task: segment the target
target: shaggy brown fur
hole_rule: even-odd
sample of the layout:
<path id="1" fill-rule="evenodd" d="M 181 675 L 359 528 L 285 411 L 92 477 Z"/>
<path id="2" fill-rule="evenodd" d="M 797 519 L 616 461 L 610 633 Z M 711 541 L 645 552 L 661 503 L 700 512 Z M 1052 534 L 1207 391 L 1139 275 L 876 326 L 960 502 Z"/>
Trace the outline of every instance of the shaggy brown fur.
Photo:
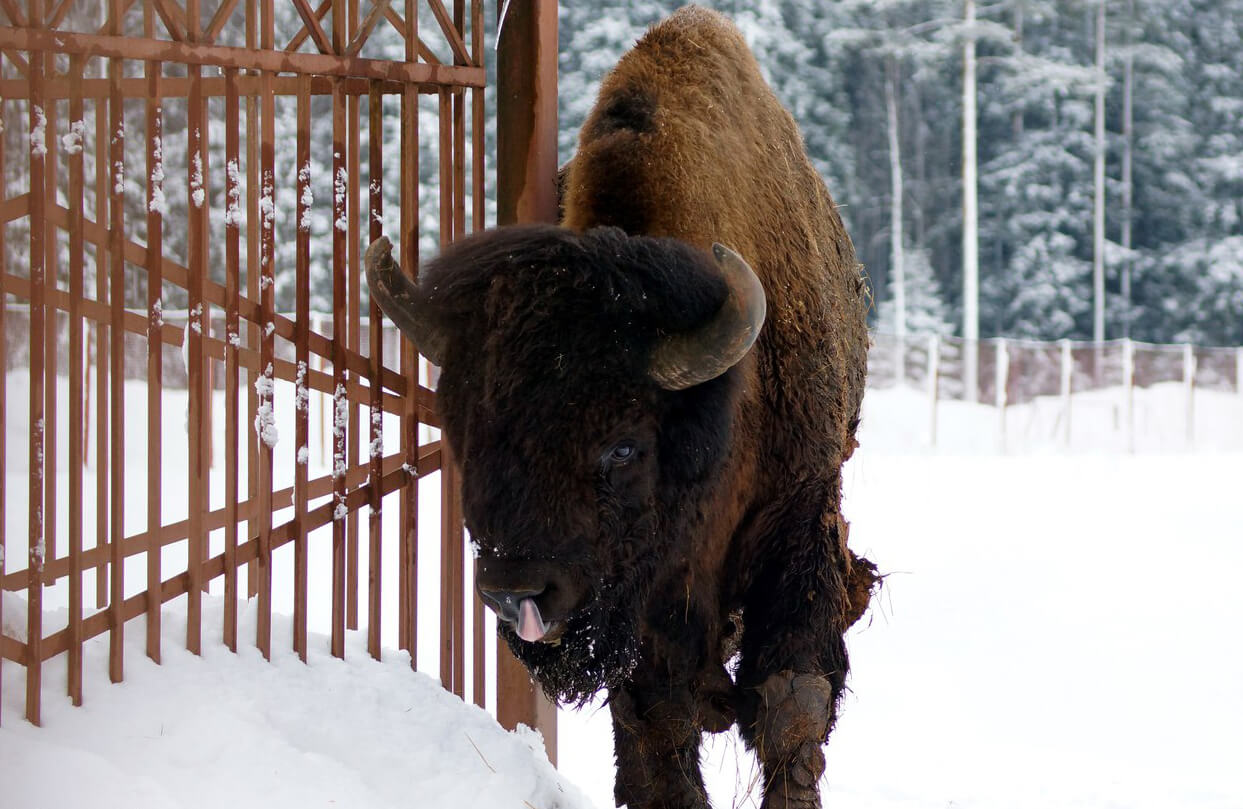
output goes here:
<path id="1" fill-rule="evenodd" d="M 874 567 L 847 548 L 847 525 L 840 513 L 840 467 L 853 451 L 866 365 L 865 294 L 852 246 L 828 192 L 807 159 L 795 123 L 769 90 L 737 29 L 721 15 L 691 6 L 652 29 L 607 77 L 562 181 L 563 227 L 502 228 L 462 240 L 425 268 L 418 289 L 389 293 L 410 305 L 400 322 L 425 324 L 443 363 L 438 395 L 446 437 L 462 467 L 464 514 L 479 551 L 476 583 L 500 616 L 500 632 L 549 694 L 573 703 L 607 688 L 615 730 L 618 802 L 635 809 L 708 806 L 698 764 L 700 732 L 738 726 L 763 763 L 767 809 L 817 806 L 825 738 L 849 667 L 842 633 L 865 612 L 875 581 Z M 767 319 L 752 350 L 720 376 L 684 389 L 663 388 L 648 375 L 653 348 L 712 319 L 731 293 L 710 250 L 714 241 L 732 247 L 754 268 L 767 298 Z M 392 273 L 372 278 L 373 290 L 395 282 Z"/>
<path id="2" fill-rule="evenodd" d="M 603 81 L 599 101 L 583 127 L 578 151 L 565 176 L 564 225 L 579 230 L 611 224 L 633 233 L 673 237 L 705 249 L 715 240 L 730 245 L 749 261 L 765 286 L 769 316 L 755 351 L 742 362 L 743 385 L 725 477 L 730 482 L 704 519 L 688 579 L 709 592 L 718 587 L 721 607 L 740 601 L 746 614 L 739 680 L 744 735 L 755 743 L 765 769 L 768 806 L 817 805 L 815 780 L 824 768 L 820 748 L 847 666 L 839 635 L 864 612 L 875 578 L 871 564 L 854 558 L 846 546 L 846 524 L 839 514 L 841 465 L 853 451 L 866 365 L 865 294 L 853 248 L 832 200 L 806 156 L 795 123 L 765 83 L 747 46 L 732 24 L 714 12 L 690 6 L 652 29 Z M 649 775 L 627 773 L 620 738 L 618 800 L 637 806 L 680 805 L 645 789 Z M 796 696 L 776 707 L 767 692 L 792 679 Z M 654 724 L 640 720 L 614 701 L 620 725 Z M 783 734 L 781 742 L 763 738 L 766 730 Z M 817 696 L 798 699 L 799 684 Z M 671 751 L 651 749 L 657 760 Z"/>

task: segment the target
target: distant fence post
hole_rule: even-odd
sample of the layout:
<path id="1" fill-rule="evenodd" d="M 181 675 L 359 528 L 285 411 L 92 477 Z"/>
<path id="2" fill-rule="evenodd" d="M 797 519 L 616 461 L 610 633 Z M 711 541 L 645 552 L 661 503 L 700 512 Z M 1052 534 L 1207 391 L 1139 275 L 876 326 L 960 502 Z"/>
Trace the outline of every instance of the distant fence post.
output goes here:
<path id="1" fill-rule="evenodd" d="M 1243 398 L 1243 345 L 1236 349 L 1236 392 Z"/>
<path id="2" fill-rule="evenodd" d="M 1196 361 L 1192 345 L 1188 343 L 1183 345 L 1183 379 L 1185 391 L 1186 415 L 1186 440 L 1189 448 L 1194 440 L 1194 390 L 1196 367 Z"/>
<path id="3" fill-rule="evenodd" d="M 1007 341 L 1003 338 L 998 340 L 995 355 L 995 403 L 998 410 L 999 448 L 1003 454 L 1006 450 L 1006 411 L 1009 362 Z"/>
<path id="4" fill-rule="evenodd" d="M 905 333 L 900 331 L 896 336 L 895 341 L 895 375 L 896 387 L 904 387 L 906 374 L 905 369 L 905 360 L 906 338 Z"/>
<path id="5" fill-rule="evenodd" d="M 1070 339 L 1062 339 L 1061 344 L 1061 394 L 1063 405 L 1063 444 L 1069 447 L 1071 435 L 1071 394 L 1073 370 L 1073 364 Z"/>
<path id="6" fill-rule="evenodd" d="M 939 360 L 939 336 L 935 334 L 929 337 L 928 347 L 927 372 L 930 412 L 929 433 L 929 445 L 935 448 L 937 437 L 937 411 Z"/>
<path id="7" fill-rule="evenodd" d="M 1123 343 L 1123 359 L 1124 411 L 1127 451 L 1133 453 L 1135 449 L 1134 436 L 1134 342 L 1129 338 L 1124 338 Z"/>

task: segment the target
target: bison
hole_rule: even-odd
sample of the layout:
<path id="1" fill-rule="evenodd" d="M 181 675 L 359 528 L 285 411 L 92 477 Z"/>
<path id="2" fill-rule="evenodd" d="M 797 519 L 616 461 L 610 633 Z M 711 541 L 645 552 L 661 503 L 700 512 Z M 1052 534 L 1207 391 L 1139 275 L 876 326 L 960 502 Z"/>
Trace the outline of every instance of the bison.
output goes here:
<path id="1" fill-rule="evenodd" d="M 562 224 L 498 228 L 462 239 L 426 265 L 417 283 L 400 272 L 384 239 L 370 246 L 365 260 L 370 289 L 384 310 L 441 370 L 437 394 L 445 438 L 460 466 L 464 514 L 477 554 L 477 593 L 498 614 L 498 630 L 547 694 L 565 703 L 581 703 L 604 689 L 614 722 L 618 804 L 640 807 L 707 807 L 699 765 L 700 732 L 738 728 L 763 765 L 765 807 L 818 807 L 823 748 L 848 671 L 843 632 L 865 611 L 876 579 L 874 566 L 850 552 L 840 507 L 841 467 L 854 448 L 866 367 L 866 285 L 836 207 L 805 153 L 797 126 L 769 89 L 737 28 L 717 13 L 689 6 L 652 28 L 607 76 L 561 181 Z"/>

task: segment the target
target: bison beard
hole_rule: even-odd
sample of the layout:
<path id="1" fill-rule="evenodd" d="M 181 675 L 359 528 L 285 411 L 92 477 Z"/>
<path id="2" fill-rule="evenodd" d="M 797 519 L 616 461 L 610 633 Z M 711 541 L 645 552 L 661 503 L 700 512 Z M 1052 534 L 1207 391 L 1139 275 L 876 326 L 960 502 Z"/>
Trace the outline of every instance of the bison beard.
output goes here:
<path id="1" fill-rule="evenodd" d="M 616 688 L 628 678 L 639 658 L 637 594 L 632 584 L 602 583 L 589 596 L 588 604 L 569 618 L 565 632 L 556 643 L 528 642 L 519 638 L 513 627 L 502 622 L 497 626 L 513 654 L 527 666 L 549 696 L 568 705 L 581 706 L 601 690 Z"/>

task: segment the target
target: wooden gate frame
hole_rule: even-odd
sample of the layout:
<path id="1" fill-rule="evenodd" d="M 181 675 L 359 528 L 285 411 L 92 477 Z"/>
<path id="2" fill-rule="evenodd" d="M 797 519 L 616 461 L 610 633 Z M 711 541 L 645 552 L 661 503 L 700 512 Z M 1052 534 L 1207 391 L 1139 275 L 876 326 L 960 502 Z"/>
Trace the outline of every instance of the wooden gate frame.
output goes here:
<path id="1" fill-rule="evenodd" d="M 0 636 L 0 657 L 26 667 L 26 719 L 39 725 L 43 662 L 66 653 L 69 697 L 81 704 L 83 642 L 108 632 L 110 679 L 124 677 L 123 638 L 127 620 L 146 615 L 146 654 L 159 662 L 162 604 L 187 595 L 187 650 L 201 652 L 201 594 L 217 576 L 225 580 L 224 642 L 236 652 L 239 569 L 247 567 L 248 593 L 258 598 L 257 647 L 271 657 L 272 552 L 288 542 L 294 547 L 294 650 L 307 659 L 308 532 L 332 523 L 332 655 L 344 657 L 344 630 L 358 627 L 360 509 L 368 505 L 367 644 L 371 656 L 380 657 L 381 498 L 392 493 L 400 501 L 399 643 L 416 667 L 418 478 L 442 471 L 441 678 L 445 687 L 465 697 L 465 548 L 456 472 L 439 440 L 419 445 L 420 425 L 437 426 L 433 392 L 418 383 L 419 357 L 403 340 L 398 369 L 384 367 L 380 328 L 369 328 L 370 346 L 361 346 L 360 217 L 367 216 L 370 240 L 381 236 L 383 157 L 377 137 L 360 144 L 360 113 L 368 110 L 371 133 L 379 133 L 382 96 L 398 95 L 401 105 L 401 235 L 418 232 L 419 94 L 434 94 L 439 102 L 440 241 L 444 245 L 466 232 L 467 107 L 470 111 L 472 230 L 484 221 L 483 1 L 412 0 L 398 13 L 392 0 L 373 0 L 364 16 L 358 0 L 291 0 L 303 25 L 287 44 L 277 44 L 273 0 L 244 0 L 246 47 L 227 47 L 215 41 L 240 2 L 222 0 L 209 18 L 198 0 L 106 0 L 107 23 L 94 32 L 59 30 L 77 0 L 28 0 L 24 14 L 15 0 L 0 0 L 0 53 L 22 76 L 0 81 L 0 99 L 27 102 L 29 190 L 9 199 L 0 182 L 0 224 L 28 217 L 30 265 L 27 278 L 3 265 L 4 228 L 0 228 L 0 423 L 5 419 L 5 295 L 30 303 L 29 557 L 25 568 L 7 571 L 0 534 L 0 579 L 4 590 L 26 590 L 28 605 L 27 639 Z M 296 245 L 296 314 L 291 319 L 274 311 L 274 198 L 274 138 L 275 95 L 297 98 L 297 165 L 310 167 L 310 97 L 332 96 L 334 222 L 347 222 L 332 229 L 333 327 L 331 339 L 309 328 L 310 233 L 299 227 Z M 189 519 L 171 524 L 161 520 L 161 437 L 154 429 L 148 443 L 148 525 L 159 528 L 125 536 L 123 522 L 125 483 L 123 334 L 145 337 L 148 357 L 148 419 L 161 423 L 162 348 L 183 345 L 183 332 L 162 319 L 161 284 L 176 284 L 187 292 L 190 324 L 184 333 L 189 385 Z M 514 71 L 501 79 L 539 89 L 524 114 L 503 98 L 500 142 L 526 141 L 528 147 L 501 161 L 502 221 L 555 220 L 556 4 L 537 0 L 510 10 L 498 59 Z M 310 481 L 305 463 L 296 463 L 294 486 L 273 492 L 273 448 L 237 426 L 240 413 L 272 412 L 271 383 L 293 381 L 298 391 L 327 393 L 347 417 L 334 423 L 332 474 Z M 187 148 L 187 194 L 188 260 L 184 266 L 163 254 L 159 143 L 163 98 L 185 98 L 188 107 Z M 145 180 L 147 244 L 126 235 L 123 102 L 145 98 L 147 128 Z M 57 456 L 56 397 L 58 312 L 67 316 L 69 351 L 69 519 L 66 551 L 58 556 L 55 533 Z M 83 473 L 87 393 L 83 364 L 87 326 L 95 327 L 99 533 L 93 548 L 83 548 Z M 499 663 L 498 714 L 510 726 L 519 721 L 542 728 L 555 762 L 555 716 L 512 660 Z M 209 216 L 201 196 L 210 172 L 223 173 L 226 198 L 246 200 L 246 216 L 225 216 L 226 284 L 208 278 Z M 86 101 L 93 102 L 96 143 L 111 145 L 96 161 L 95 222 L 86 217 L 83 149 L 64 148 L 55 136 L 59 102 L 68 104 L 68 120 L 86 125 Z M 208 510 L 211 368 L 224 366 L 226 506 Z M 359 419 L 361 407 L 400 416 L 402 450 L 358 463 L 358 446 L 381 438 L 380 419 Z M 66 578 L 69 586 L 69 626 L 44 636 L 42 589 Z M 226 167 L 208 165 L 207 98 L 222 97 L 226 113 Z M 375 27 L 388 23 L 405 39 L 404 62 L 359 57 Z M 146 271 L 147 312 L 127 311 L 122 293 L 127 264 Z M 453 56 L 444 62 L 419 37 L 419 5 L 425 5 Z M 124 559 L 146 554 L 146 590 L 124 598 Z M 183 541 L 189 549 L 187 569 L 168 576 L 161 563 L 163 547 Z M 470 632 L 474 661 L 484 661 L 483 612 L 475 597 Z M 82 581 L 93 570 L 98 582 L 98 611 L 85 615 Z M 408 270 L 419 265 L 417 238 L 400 238 L 400 263 Z M 95 247 L 96 289 L 89 295 L 84 282 L 87 241 Z M 295 448 L 308 443 L 307 408 L 295 407 Z M 59 238 L 68 240 L 68 283 L 58 283 Z M 299 223 L 306 212 L 307 171 L 296 178 Z M 472 671 L 473 701 L 484 704 L 484 666 Z M 295 363 L 276 357 L 276 335 L 296 346 Z M 224 552 L 208 557 L 208 533 L 224 528 Z M 124 35 L 128 15 L 141 9 L 143 37 Z M 238 458 L 248 452 L 250 477 L 242 500 Z M 360 180 L 364 156 L 372 178 L 364 211 Z M 56 197 L 62 161 L 69 172 L 65 206 Z M 293 505 L 294 518 L 273 526 L 273 510 Z M 212 314 L 225 322 L 225 338 L 211 335 Z M 184 65 L 185 76 L 165 76 L 164 63 Z M 308 366 L 312 355 L 332 365 L 328 374 Z M 248 411 L 241 411 L 241 373 L 246 373 Z M 125 75 L 126 62 L 142 64 L 142 76 Z M 376 325 L 382 317 L 374 302 L 365 316 Z M 86 74 L 98 60 L 107 60 L 97 79 Z M 9 506 L 0 488 L 0 526 Z M 311 498 L 332 497 L 313 509 Z"/>

